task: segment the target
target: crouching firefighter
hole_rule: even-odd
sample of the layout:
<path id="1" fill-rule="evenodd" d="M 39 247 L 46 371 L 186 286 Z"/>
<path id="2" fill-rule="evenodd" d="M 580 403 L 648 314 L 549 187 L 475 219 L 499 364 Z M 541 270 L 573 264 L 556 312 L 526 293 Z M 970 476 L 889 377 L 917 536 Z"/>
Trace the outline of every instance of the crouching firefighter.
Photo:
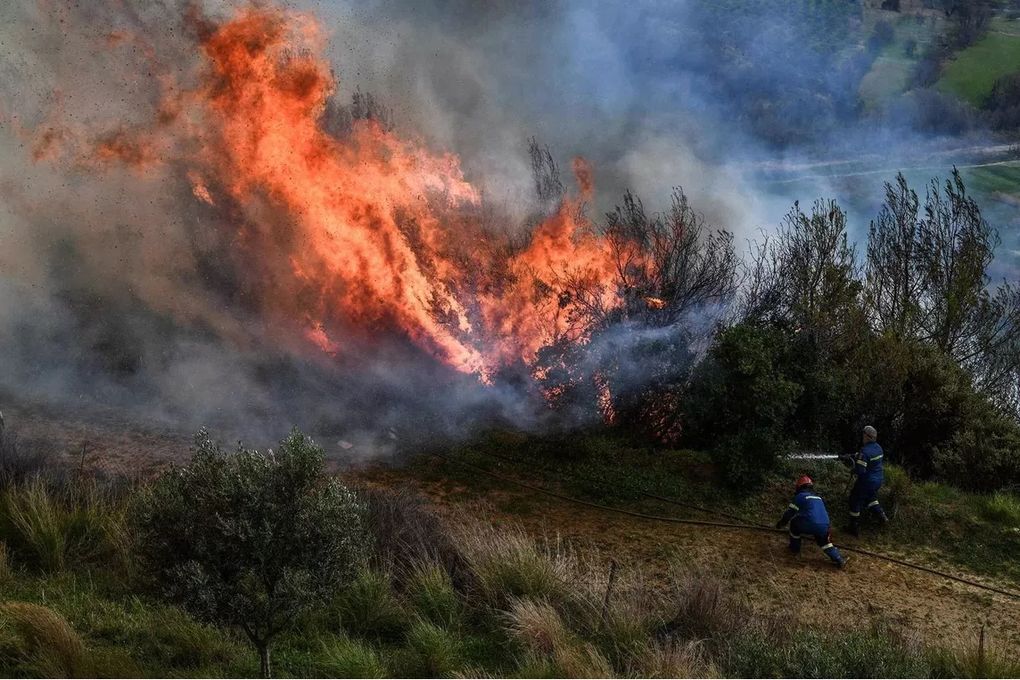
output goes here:
<path id="1" fill-rule="evenodd" d="M 884 454 L 882 447 L 877 443 L 877 431 L 871 425 L 864 427 L 862 436 L 863 444 L 861 450 L 851 458 L 852 468 L 851 473 L 855 478 L 850 492 L 849 503 L 849 523 L 845 530 L 855 536 L 859 535 L 862 513 L 872 513 L 883 525 L 889 521 L 878 499 L 878 492 L 884 480 L 883 462 Z"/>
<path id="2" fill-rule="evenodd" d="M 847 561 L 831 541 L 830 532 L 830 521 L 823 499 L 814 492 L 812 478 L 802 475 L 796 482 L 795 497 L 776 525 L 777 530 L 790 523 L 789 533 L 790 537 L 789 550 L 796 555 L 800 553 L 802 537 L 811 536 L 822 550 L 838 568 L 843 568 Z"/>

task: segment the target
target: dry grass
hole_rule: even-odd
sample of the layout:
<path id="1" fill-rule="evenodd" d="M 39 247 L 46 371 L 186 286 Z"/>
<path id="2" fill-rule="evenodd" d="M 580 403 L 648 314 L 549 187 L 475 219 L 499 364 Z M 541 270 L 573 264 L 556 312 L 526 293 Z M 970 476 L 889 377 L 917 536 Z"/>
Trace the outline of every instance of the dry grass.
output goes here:
<path id="1" fill-rule="evenodd" d="M 566 678 L 607 678 L 616 676 L 610 663 L 596 646 L 589 642 L 581 642 L 570 645 L 559 647 L 553 652 L 553 663 L 558 676 Z"/>
<path id="2" fill-rule="evenodd" d="M 7 544 L 16 557 L 28 566 L 51 572 L 91 563 L 101 563 L 105 567 L 127 568 L 128 548 L 123 505 L 95 483 L 85 481 L 60 489 L 53 489 L 39 476 L 30 481 L 5 489 L 0 500 L 0 529 Z"/>
<path id="3" fill-rule="evenodd" d="M 36 442 L 23 442 L 10 428 L 6 428 L 2 417 L 0 415 L 0 488 L 5 488 L 16 485 L 43 474 L 59 475 L 59 467 L 55 464 L 49 451 Z"/>
<path id="4" fill-rule="evenodd" d="M 674 640 L 653 641 L 635 660 L 629 670 L 628 675 L 640 677 L 661 678 L 703 678 L 718 677 L 719 672 L 712 662 L 703 642 L 695 640 L 684 641 Z"/>
<path id="5" fill-rule="evenodd" d="M 474 583 L 480 595 L 491 604 L 500 608 L 507 608 L 513 600 L 523 598 L 561 602 L 572 596 L 571 576 L 578 571 L 576 556 L 559 541 L 536 542 L 520 529 L 496 531 L 491 527 L 476 524 L 461 529 L 457 536 L 457 544 L 463 553 L 472 572 Z"/>
<path id="6" fill-rule="evenodd" d="M 404 490 L 392 491 L 366 487 L 357 490 L 359 497 L 365 502 L 367 523 L 375 542 L 372 558 L 372 566 L 377 570 L 392 573 L 397 580 L 402 580 L 420 564 L 428 562 L 439 564 L 453 577 L 455 584 L 463 579 L 464 559 L 454 541 L 451 533 L 441 520 L 427 508 L 422 497 Z"/>
<path id="7" fill-rule="evenodd" d="M 982 650 L 975 640 L 975 645 L 969 645 L 964 648 L 946 648 L 935 650 L 929 653 L 930 664 L 935 672 L 944 677 L 999 678 L 1020 678 L 1020 659 L 1011 659 L 995 650 L 988 648 Z"/>
<path id="8" fill-rule="evenodd" d="M 28 603 L 13 602 L 1 606 L 0 610 L 13 626 L 20 637 L 21 664 L 35 670 L 44 677 L 88 677 L 88 662 L 85 645 L 77 634 L 61 616 L 47 607 Z"/>
<path id="9" fill-rule="evenodd" d="M 549 655 L 562 646 L 569 644 L 570 634 L 560 614 L 547 602 L 528 599 L 520 599 L 512 602 L 508 615 L 508 628 L 512 636 L 530 652 L 541 655 Z"/>
<path id="10" fill-rule="evenodd" d="M 6 543 L 0 540 L 0 585 L 10 580 L 14 575 L 10 563 Z"/>
<path id="11" fill-rule="evenodd" d="M 676 575 L 671 603 L 672 613 L 664 627 L 668 633 L 689 639 L 709 639 L 726 637 L 746 627 L 749 617 L 748 609 L 732 594 L 723 580 L 718 575 L 690 570 L 682 570 Z"/>

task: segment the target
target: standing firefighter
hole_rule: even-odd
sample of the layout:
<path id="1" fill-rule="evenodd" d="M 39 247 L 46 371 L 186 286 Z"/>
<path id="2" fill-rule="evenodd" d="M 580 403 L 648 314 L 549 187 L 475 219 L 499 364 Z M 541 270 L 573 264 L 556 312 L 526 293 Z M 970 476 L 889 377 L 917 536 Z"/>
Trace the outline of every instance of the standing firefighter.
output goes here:
<path id="1" fill-rule="evenodd" d="M 883 525 L 889 521 L 878 500 L 878 492 L 884 480 L 883 463 L 884 451 L 877 442 L 877 430 L 870 425 L 863 428 L 863 445 L 859 453 L 851 457 L 852 468 L 851 473 L 855 478 L 849 497 L 849 524 L 846 528 L 847 532 L 858 537 L 863 512 L 872 512 Z"/>
<path id="2" fill-rule="evenodd" d="M 807 476 L 802 476 L 796 481 L 795 497 L 775 526 L 779 530 L 789 522 L 790 526 L 789 533 L 790 537 L 789 550 L 796 555 L 800 553 L 802 537 L 806 535 L 814 538 L 817 544 L 838 568 L 843 568 L 846 561 L 831 541 L 829 517 L 823 499 L 814 493 L 813 480 Z"/>

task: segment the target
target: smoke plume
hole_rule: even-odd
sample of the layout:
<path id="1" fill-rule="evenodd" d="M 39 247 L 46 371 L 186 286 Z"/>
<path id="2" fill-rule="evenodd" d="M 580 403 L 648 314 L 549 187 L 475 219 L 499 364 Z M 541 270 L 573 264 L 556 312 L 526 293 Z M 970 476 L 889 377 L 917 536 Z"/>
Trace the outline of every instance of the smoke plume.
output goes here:
<path id="1" fill-rule="evenodd" d="M 612 246 L 592 221 L 632 188 L 649 197 L 648 210 L 666 209 L 673 186 L 683 185 L 709 220 L 734 232 L 738 244 L 778 218 L 792 197 L 747 179 L 743 169 L 769 158 L 786 165 L 823 146 L 837 153 L 883 141 L 849 117 L 845 90 L 857 64 L 849 47 L 835 71 L 819 49 L 792 54 L 799 38 L 782 15 L 751 14 L 727 35 L 758 57 L 755 64 L 731 64 L 706 36 L 717 18 L 704 2 L 652 3 L 297 2 L 284 6 L 236 1 L 126 3 L 15 0 L 0 7 L 0 330 L 0 390 L 19 398 L 60 402 L 95 401 L 184 427 L 203 425 L 274 437 L 291 424 L 348 441 L 387 443 L 399 432 L 456 434 L 485 421 L 541 428 L 550 415 L 539 390 L 506 377 L 535 363 L 544 346 L 589 341 L 585 315 L 623 305 Z M 535 195 L 527 139 L 548 143 L 558 159 L 576 158 L 564 195 L 551 203 Z M 714 308 L 649 330 L 622 323 L 590 347 L 638 345 L 718 317 Z M 815 73 L 791 99 L 794 109 L 753 116 L 755 106 Z M 649 379 L 635 357 L 617 368 L 629 388 Z M 901 139 L 930 139 L 906 121 Z M 855 20 L 839 11 L 833 25 Z"/>

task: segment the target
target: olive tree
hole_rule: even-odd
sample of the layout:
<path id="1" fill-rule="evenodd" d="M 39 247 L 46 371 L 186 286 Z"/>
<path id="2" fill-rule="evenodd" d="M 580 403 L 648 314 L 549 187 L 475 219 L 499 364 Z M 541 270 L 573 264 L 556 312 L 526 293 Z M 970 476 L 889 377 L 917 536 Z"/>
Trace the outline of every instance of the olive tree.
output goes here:
<path id="1" fill-rule="evenodd" d="M 140 555 L 147 575 L 162 594 L 204 620 L 240 627 L 258 652 L 263 678 L 270 675 L 270 646 L 275 636 L 315 603 L 333 594 L 351 578 L 363 556 L 364 534 L 361 508 L 354 494 L 339 481 L 323 474 L 323 450 L 295 429 L 276 449 L 263 452 L 239 447 L 234 453 L 226 453 L 203 431 L 196 436 L 196 449 L 189 464 L 167 470 L 143 491 L 133 510 Z"/>

